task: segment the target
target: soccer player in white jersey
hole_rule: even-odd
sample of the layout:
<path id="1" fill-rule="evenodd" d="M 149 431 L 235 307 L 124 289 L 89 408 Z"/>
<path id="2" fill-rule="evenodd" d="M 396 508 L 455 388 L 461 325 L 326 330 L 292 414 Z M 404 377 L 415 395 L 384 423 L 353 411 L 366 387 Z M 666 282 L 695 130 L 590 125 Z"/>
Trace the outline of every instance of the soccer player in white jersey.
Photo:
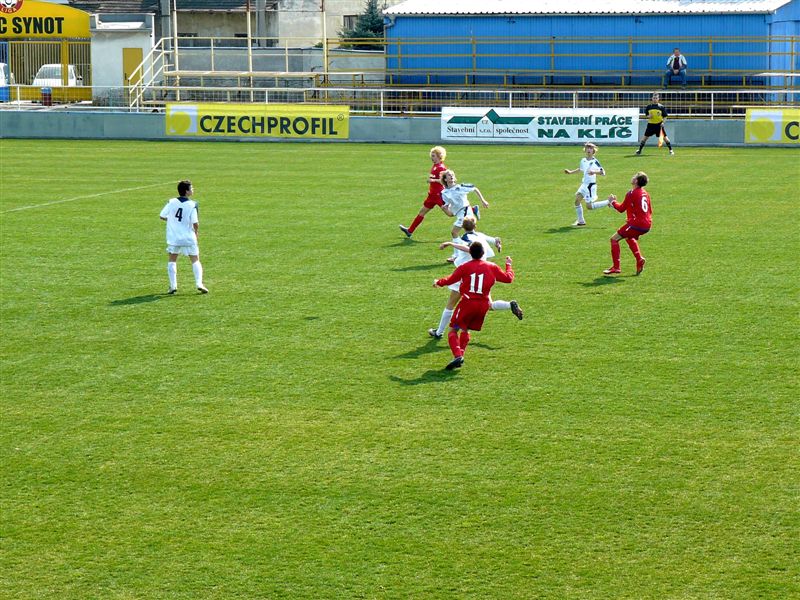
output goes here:
<path id="1" fill-rule="evenodd" d="M 208 289 L 203 285 L 203 270 L 199 258 L 198 233 L 199 228 L 198 209 L 197 202 L 191 199 L 193 189 L 191 181 L 183 180 L 177 184 L 179 197 L 170 199 L 160 213 L 161 220 L 166 221 L 166 229 L 167 251 L 169 258 L 167 267 L 169 280 L 169 287 L 168 294 L 175 294 L 177 290 L 177 259 L 180 254 L 188 256 L 191 262 L 197 290 L 204 294 L 208 293 Z"/>
<path id="2" fill-rule="evenodd" d="M 476 241 L 480 242 L 484 248 L 483 260 L 488 260 L 495 256 L 494 248 L 501 252 L 502 244 L 500 237 L 492 237 L 475 230 L 477 220 L 472 215 L 463 219 L 462 225 L 466 233 L 455 241 L 442 243 L 439 248 L 453 247 L 456 252 L 455 266 L 457 267 L 473 259 L 469 252 L 469 245 Z M 429 329 L 428 333 L 432 338 L 441 339 L 452 317 L 456 305 L 460 297 L 459 287 L 460 282 L 448 286 L 450 293 L 445 308 L 442 313 L 438 327 Z M 494 300 L 490 300 L 490 310 L 510 310 L 519 319 L 523 319 L 523 312 L 515 300 L 510 301 Z"/>
<path id="3" fill-rule="evenodd" d="M 455 173 L 451 170 L 447 170 L 442 173 L 441 177 L 444 188 L 442 192 L 442 198 L 448 211 L 455 217 L 451 234 L 454 243 L 459 243 L 459 233 L 462 228 L 464 219 L 468 217 L 475 217 L 476 220 L 480 218 L 477 206 L 471 206 L 468 197 L 469 192 L 475 192 L 485 209 L 490 206 L 478 188 L 472 184 L 466 183 L 458 184 Z M 447 261 L 451 263 L 455 261 L 456 253 Z"/>
<path id="4" fill-rule="evenodd" d="M 583 148 L 586 156 L 581 159 L 579 166 L 575 169 L 564 169 L 564 174 L 574 174 L 580 172 L 583 174 L 581 185 L 575 194 L 575 207 L 577 218 L 573 225 L 578 227 L 586 225 L 584 217 L 582 200 L 585 203 L 588 210 L 604 207 L 609 205 L 609 201 L 596 201 L 597 195 L 597 175 L 605 176 L 605 171 L 596 158 L 597 146 L 591 142 L 587 142 Z"/>

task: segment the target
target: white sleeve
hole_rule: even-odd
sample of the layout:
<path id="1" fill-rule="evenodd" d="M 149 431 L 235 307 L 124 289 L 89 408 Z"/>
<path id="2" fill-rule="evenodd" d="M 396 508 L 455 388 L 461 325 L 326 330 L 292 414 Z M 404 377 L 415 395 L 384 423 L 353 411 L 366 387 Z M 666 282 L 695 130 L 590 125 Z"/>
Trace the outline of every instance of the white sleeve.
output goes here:
<path id="1" fill-rule="evenodd" d="M 199 223 L 197 206 L 194 206 L 192 212 L 190 222 L 193 224 Z"/>
<path id="2" fill-rule="evenodd" d="M 161 219 L 162 218 L 167 218 L 169 214 L 170 201 L 169 203 L 169 200 L 162 210 L 160 214 Z"/>

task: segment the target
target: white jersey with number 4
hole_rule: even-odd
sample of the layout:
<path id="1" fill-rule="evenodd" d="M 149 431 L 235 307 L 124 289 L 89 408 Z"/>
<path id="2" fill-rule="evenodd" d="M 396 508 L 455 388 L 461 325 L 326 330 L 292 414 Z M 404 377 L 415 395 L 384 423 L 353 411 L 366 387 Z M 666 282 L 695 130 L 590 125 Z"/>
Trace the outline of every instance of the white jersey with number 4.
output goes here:
<path id="1" fill-rule="evenodd" d="M 196 202 L 188 198 L 171 198 L 162 210 L 160 216 L 167 219 L 166 232 L 166 238 L 168 246 L 189 246 L 197 244 L 197 238 L 194 231 L 193 224 L 198 223 L 198 206 Z"/>

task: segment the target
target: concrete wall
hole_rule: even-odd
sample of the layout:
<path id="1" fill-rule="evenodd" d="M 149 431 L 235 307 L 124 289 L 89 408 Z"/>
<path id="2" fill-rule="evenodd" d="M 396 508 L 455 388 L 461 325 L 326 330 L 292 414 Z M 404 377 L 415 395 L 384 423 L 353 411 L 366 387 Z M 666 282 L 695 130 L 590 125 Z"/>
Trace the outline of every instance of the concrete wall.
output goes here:
<path id="1" fill-rule="evenodd" d="M 161 113 L 120 113 L 25 111 L 1 110 L 0 115 L 0 138 L 125 139 L 154 140 L 180 140 L 165 134 L 165 115 Z M 414 117 L 350 117 L 350 142 L 441 143 L 439 119 Z M 671 140 L 677 146 L 744 145 L 744 120 L 670 120 L 668 130 Z M 184 138 L 193 141 L 235 141 L 237 138 Z M 247 141 L 279 141 L 265 139 L 247 138 Z M 451 145 L 459 142 L 447 141 Z M 642 132 L 645 124 L 640 123 Z"/>

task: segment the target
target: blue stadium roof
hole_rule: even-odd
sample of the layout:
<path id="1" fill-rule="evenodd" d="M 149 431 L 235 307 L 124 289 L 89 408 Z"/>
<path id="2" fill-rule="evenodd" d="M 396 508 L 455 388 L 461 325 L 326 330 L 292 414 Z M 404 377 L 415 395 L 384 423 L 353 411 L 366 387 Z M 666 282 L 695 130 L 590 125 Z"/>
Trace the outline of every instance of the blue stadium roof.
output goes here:
<path id="1" fill-rule="evenodd" d="M 419 15 L 551 15 L 651 14 L 735 14 L 772 13 L 792 0 L 571 0 L 567 2 L 563 0 L 539 0 L 535 2 L 528 0 L 438 0 L 434 3 L 430 0 L 409 0 L 383 11 L 386 16 Z"/>

